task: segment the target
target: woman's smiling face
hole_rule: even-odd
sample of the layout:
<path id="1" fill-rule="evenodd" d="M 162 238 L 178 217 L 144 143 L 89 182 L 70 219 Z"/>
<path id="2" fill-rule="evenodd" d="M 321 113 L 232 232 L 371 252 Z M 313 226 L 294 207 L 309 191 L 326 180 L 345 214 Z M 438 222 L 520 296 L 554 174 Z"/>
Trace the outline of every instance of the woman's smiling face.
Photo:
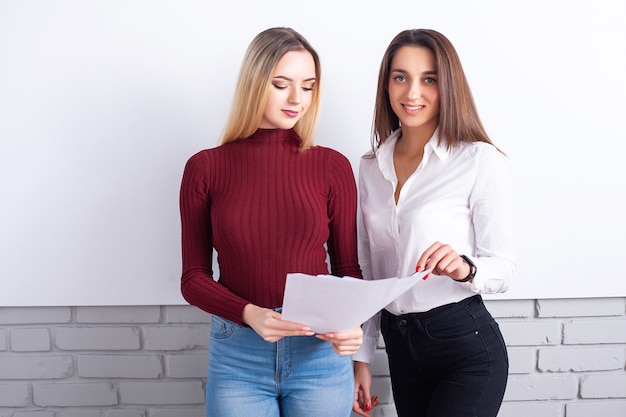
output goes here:
<path id="1" fill-rule="evenodd" d="M 397 50 L 391 61 L 388 84 L 389 101 L 394 112 L 398 117 L 403 128 L 426 128 L 434 131 L 439 123 L 440 98 L 434 54 L 428 48 L 413 46 L 404 46 Z"/>

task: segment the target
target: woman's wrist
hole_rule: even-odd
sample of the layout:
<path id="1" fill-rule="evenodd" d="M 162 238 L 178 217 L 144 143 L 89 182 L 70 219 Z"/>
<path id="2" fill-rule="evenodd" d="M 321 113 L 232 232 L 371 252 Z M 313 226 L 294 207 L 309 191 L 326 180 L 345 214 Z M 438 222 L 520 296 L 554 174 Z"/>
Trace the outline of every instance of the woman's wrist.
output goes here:
<path id="1" fill-rule="evenodd" d="M 454 279 L 458 282 L 471 282 L 474 278 L 476 274 L 477 270 L 477 268 L 471 259 L 465 255 L 459 255 L 462 259 L 464 264 L 467 265 L 467 270 L 468 270 L 467 274 L 464 278 L 460 279 Z"/>
<path id="2" fill-rule="evenodd" d="M 251 303 L 250 303 L 245 306 L 244 307 L 242 314 L 242 323 L 250 327 L 250 323 L 251 319 L 255 312 L 259 307 Z"/>

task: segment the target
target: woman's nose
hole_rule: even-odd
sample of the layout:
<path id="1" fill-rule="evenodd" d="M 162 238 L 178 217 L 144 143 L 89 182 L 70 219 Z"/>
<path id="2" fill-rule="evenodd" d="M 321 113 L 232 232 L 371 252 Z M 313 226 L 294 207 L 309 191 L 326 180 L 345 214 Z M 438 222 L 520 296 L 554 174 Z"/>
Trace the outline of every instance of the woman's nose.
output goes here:
<path id="1" fill-rule="evenodd" d="M 409 87 L 408 91 L 407 92 L 407 97 L 410 99 L 414 100 L 418 99 L 421 95 L 421 90 L 420 86 L 418 82 L 412 82 Z"/>
<path id="2" fill-rule="evenodd" d="M 291 92 L 289 96 L 289 102 L 293 104 L 299 104 L 301 101 L 301 94 L 299 88 L 294 88 Z"/>

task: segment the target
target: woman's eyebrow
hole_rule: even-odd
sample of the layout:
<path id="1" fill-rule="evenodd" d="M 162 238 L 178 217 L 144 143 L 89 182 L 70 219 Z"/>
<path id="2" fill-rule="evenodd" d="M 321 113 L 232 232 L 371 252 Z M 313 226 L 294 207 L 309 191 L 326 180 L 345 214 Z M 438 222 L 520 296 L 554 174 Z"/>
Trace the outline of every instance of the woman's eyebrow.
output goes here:
<path id="1" fill-rule="evenodd" d="M 405 74 L 409 72 L 405 70 L 400 68 L 395 68 L 390 71 L 391 72 L 396 72 L 404 74 Z M 423 71 L 422 74 L 428 75 L 435 74 L 436 76 L 437 72 L 436 70 L 426 70 L 428 71 Z"/>
<path id="2" fill-rule="evenodd" d="M 281 75 L 278 75 L 272 78 L 277 79 L 282 79 L 288 81 L 292 81 L 294 80 L 289 77 Z M 316 77 L 312 77 L 304 80 L 302 81 L 306 82 L 316 81 Z"/>

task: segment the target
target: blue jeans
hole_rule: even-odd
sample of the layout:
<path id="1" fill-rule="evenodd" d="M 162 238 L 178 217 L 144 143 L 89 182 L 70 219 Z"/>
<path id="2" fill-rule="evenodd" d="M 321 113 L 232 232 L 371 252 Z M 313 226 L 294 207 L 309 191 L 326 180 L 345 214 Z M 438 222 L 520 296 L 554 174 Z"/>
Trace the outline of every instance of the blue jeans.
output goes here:
<path id="1" fill-rule="evenodd" d="M 354 399 L 354 382 L 351 357 L 339 355 L 332 350 L 331 344 L 312 337 L 285 337 L 274 343 L 265 342 L 252 328 L 243 327 L 218 316 L 213 316 L 209 350 L 209 366 L 206 387 L 206 405 L 207 417 L 349 417 Z"/>
<path id="2" fill-rule="evenodd" d="M 508 376 L 508 358 L 505 343 L 497 324 L 485 307 L 479 294 L 458 302 L 438 307 L 423 313 L 414 313 L 396 316 L 384 310 L 381 319 L 381 328 L 389 360 L 392 389 L 398 417 L 496 417 L 503 398 Z"/>

